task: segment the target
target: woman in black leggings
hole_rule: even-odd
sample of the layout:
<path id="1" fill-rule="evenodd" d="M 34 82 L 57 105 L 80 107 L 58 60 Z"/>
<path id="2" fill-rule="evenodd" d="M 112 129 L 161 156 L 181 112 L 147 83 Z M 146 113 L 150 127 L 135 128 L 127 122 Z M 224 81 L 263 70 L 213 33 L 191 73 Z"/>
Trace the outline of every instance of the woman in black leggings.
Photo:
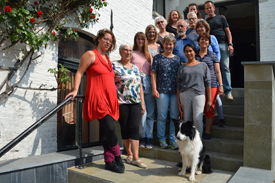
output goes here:
<path id="1" fill-rule="evenodd" d="M 125 168 L 120 156 L 120 147 L 117 142 L 117 138 L 114 124 L 114 120 L 118 120 L 119 116 L 119 106 L 117 98 L 116 89 L 115 84 L 113 80 L 114 76 L 113 67 L 112 69 L 111 63 L 106 53 L 110 53 L 115 47 L 116 41 L 114 34 L 110 30 L 102 29 L 98 33 L 95 39 L 96 49 L 88 51 L 82 55 L 80 62 L 79 67 L 75 76 L 75 80 L 74 91 L 68 94 L 66 97 L 72 96 L 72 100 L 77 94 L 78 90 L 81 80 L 82 75 L 86 70 L 87 78 L 87 84 L 85 96 L 84 107 L 83 112 L 85 121 L 91 121 L 95 119 L 99 119 L 100 124 L 103 134 L 102 140 L 104 151 L 105 169 L 120 173 L 123 173 Z"/>
<path id="2" fill-rule="evenodd" d="M 141 168 L 145 168 L 148 166 L 141 162 L 139 158 L 139 129 L 141 121 L 141 115 L 143 115 L 145 111 L 144 97 L 141 82 L 140 74 L 138 68 L 134 65 L 129 62 L 132 56 L 132 47 L 128 44 L 122 44 L 119 49 L 121 57 L 121 60 L 112 63 L 115 74 L 115 81 L 117 90 L 117 94 L 119 103 L 119 110 L 120 114 L 119 121 L 121 128 L 121 133 L 122 137 L 127 153 L 126 162 L 130 164 L 136 165 Z"/>

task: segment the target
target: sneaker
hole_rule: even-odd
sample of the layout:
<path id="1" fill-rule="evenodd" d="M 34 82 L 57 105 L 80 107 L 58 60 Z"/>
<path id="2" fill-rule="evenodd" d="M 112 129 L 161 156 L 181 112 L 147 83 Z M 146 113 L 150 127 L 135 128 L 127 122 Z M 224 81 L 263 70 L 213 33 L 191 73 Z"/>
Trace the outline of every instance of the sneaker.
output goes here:
<path id="1" fill-rule="evenodd" d="M 141 138 L 140 140 L 139 147 L 144 148 L 145 148 L 146 144 L 145 142 L 145 138 Z"/>
<path id="2" fill-rule="evenodd" d="M 224 119 L 220 119 L 219 122 L 219 127 L 221 127 L 225 128 L 226 127 Z"/>
<path id="3" fill-rule="evenodd" d="M 211 134 L 209 133 L 205 133 L 203 137 L 203 138 L 208 140 L 212 138 Z"/>
<path id="4" fill-rule="evenodd" d="M 171 148 L 173 150 L 177 150 L 178 148 L 177 144 L 175 143 L 177 142 L 170 142 L 169 144 L 169 148 Z"/>
<path id="5" fill-rule="evenodd" d="M 147 165 L 141 162 L 141 160 L 133 160 L 132 163 L 134 165 L 136 165 L 141 168 L 147 168 Z"/>
<path id="6" fill-rule="evenodd" d="M 168 147 L 168 143 L 167 145 L 166 141 L 160 141 L 160 148 L 165 149 L 169 148 Z"/>
<path id="7" fill-rule="evenodd" d="M 233 100 L 233 97 L 231 93 L 227 93 L 229 94 L 226 94 L 226 98 L 229 100 Z"/>
<path id="8" fill-rule="evenodd" d="M 145 148 L 148 149 L 152 149 L 153 147 L 151 141 L 152 140 L 148 138 L 146 144 Z"/>

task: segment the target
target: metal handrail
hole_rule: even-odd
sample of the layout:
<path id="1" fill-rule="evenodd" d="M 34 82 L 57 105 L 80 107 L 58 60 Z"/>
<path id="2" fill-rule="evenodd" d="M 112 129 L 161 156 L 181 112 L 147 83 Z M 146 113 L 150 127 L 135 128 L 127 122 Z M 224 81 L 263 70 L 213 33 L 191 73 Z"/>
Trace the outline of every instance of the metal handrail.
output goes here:
<path id="1" fill-rule="evenodd" d="M 69 97 L 59 104 L 54 108 L 42 117 L 28 128 L 23 132 L 2 148 L 0 150 L 0 158 L 6 153 L 9 151 L 20 142 L 41 125 L 51 117 L 68 104 L 72 102 L 71 98 L 73 97 L 71 96 L 69 96 Z M 80 153 L 80 165 L 77 167 L 82 168 L 83 168 L 82 161 L 82 105 L 80 105 L 79 110 L 78 118 L 80 122 L 79 123 L 79 140 L 78 145 Z M 79 103 L 83 101 L 85 96 L 81 95 L 77 95 L 76 97 L 75 95 L 75 99 L 78 99 Z"/>

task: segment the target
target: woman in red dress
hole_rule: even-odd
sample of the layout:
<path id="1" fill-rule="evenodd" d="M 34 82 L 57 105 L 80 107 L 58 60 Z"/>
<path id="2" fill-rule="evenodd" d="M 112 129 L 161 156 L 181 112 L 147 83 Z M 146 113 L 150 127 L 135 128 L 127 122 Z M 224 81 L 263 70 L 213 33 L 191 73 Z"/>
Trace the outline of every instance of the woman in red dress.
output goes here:
<path id="1" fill-rule="evenodd" d="M 114 79 L 114 72 L 110 61 L 106 53 L 110 53 L 111 51 L 115 49 L 116 40 L 114 34 L 110 30 L 106 29 L 101 29 L 94 40 L 97 48 L 92 51 L 88 51 L 82 55 L 80 62 L 79 67 L 75 76 L 75 83 L 73 92 L 69 93 L 66 97 L 71 96 L 76 97 L 83 73 L 86 71 L 87 77 L 87 87 L 85 97 L 83 113 L 84 113 L 84 120 L 89 121 L 96 119 L 98 119 L 100 124 L 100 128 L 103 129 L 102 143 L 104 148 L 105 169 L 120 173 L 124 172 L 125 168 L 120 156 L 120 147 L 118 144 L 118 139 L 115 131 L 115 127 L 114 120 L 118 120 L 119 116 L 119 106 Z"/>

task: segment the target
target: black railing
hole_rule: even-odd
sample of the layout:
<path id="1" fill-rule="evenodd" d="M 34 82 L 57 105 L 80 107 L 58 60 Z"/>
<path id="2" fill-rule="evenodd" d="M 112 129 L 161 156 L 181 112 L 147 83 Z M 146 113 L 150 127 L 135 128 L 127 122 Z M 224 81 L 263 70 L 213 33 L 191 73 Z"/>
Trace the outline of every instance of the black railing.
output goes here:
<path id="1" fill-rule="evenodd" d="M 71 96 L 70 96 L 42 117 L 28 128 L 23 132 L 6 145 L 1 149 L 0 150 L 0 158 L 6 153 L 9 151 L 20 142 L 36 129 L 45 122 L 51 117 L 63 108 L 68 104 L 72 102 L 71 98 L 73 97 Z M 83 166 L 82 153 L 82 105 L 83 104 L 79 105 L 78 118 L 79 122 L 78 127 L 79 125 L 78 132 L 79 136 L 77 145 L 79 149 L 80 157 L 80 163 L 77 167 L 81 169 L 85 166 Z M 78 102 L 82 103 L 84 99 L 84 96 L 82 95 L 78 95 L 74 98 L 78 100 Z"/>

